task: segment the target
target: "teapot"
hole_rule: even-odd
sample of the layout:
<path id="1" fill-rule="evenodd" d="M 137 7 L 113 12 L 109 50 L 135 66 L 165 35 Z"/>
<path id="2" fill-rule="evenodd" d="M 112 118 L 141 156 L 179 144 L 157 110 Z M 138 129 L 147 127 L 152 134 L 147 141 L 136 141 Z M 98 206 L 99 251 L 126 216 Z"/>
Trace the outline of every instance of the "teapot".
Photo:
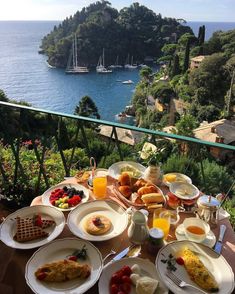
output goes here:
<path id="1" fill-rule="evenodd" d="M 206 195 L 202 195 L 197 201 L 198 209 L 197 208 L 197 213 L 200 218 L 208 223 L 211 227 L 216 226 L 218 221 L 218 217 L 220 205 L 220 201 L 216 198 L 211 196 Z"/>
<path id="2" fill-rule="evenodd" d="M 148 238 L 149 234 L 147 224 L 147 219 L 145 215 L 141 212 L 139 211 L 135 211 L 132 216 L 130 225 L 128 229 L 128 236 L 131 242 L 135 244 L 143 244 L 146 239 Z"/>

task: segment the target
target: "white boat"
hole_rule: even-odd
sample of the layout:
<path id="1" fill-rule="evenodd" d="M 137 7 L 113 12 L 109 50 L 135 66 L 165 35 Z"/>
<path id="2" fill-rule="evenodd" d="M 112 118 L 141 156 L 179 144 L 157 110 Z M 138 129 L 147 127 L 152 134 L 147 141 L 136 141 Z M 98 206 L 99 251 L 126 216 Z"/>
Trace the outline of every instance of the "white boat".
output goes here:
<path id="1" fill-rule="evenodd" d="M 112 73 L 112 70 L 111 69 L 107 69 L 105 66 L 104 50 L 104 47 L 103 50 L 103 54 L 104 55 L 100 56 L 97 67 L 96 68 L 96 72 L 99 73 Z"/>
<path id="2" fill-rule="evenodd" d="M 123 81 L 122 84 L 131 84 L 135 83 L 131 80 L 126 80 L 128 81 Z"/>
<path id="3" fill-rule="evenodd" d="M 46 65 L 47 63 L 48 68 L 52 68 L 53 69 L 57 67 L 55 66 L 50 65 L 48 61 L 46 61 Z"/>
<path id="4" fill-rule="evenodd" d="M 129 61 L 130 57 L 129 59 L 129 53 L 126 61 L 126 64 L 123 66 L 127 69 L 136 69 L 137 67 L 137 65 L 135 64 L 133 64 L 133 55 L 131 58 L 131 64 Z"/>
<path id="5" fill-rule="evenodd" d="M 65 72 L 69 74 L 76 74 L 89 73 L 89 69 L 87 67 L 83 66 L 78 66 L 77 46 L 77 38 L 75 33 L 72 49 L 72 51 L 69 57 L 69 58 L 66 70 Z"/>
<path id="6" fill-rule="evenodd" d="M 123 66 L 119 64 L 119 56 L 117 56 L 116 60 L 114 65 L 110 65 L 109 68 L 122 68 Z"/>
<path id="7" fill-rule="evenodd" d="M 149 67 L 145 64 L 139 64 L 139 67 L 144 68 Z"/>

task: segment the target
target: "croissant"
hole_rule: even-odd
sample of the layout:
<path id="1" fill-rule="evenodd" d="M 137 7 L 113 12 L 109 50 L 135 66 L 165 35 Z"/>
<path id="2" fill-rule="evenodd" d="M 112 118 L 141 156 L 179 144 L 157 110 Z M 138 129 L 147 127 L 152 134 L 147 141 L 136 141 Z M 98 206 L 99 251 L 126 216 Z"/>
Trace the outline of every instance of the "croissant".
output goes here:
<path id="1" fill-rule="evenodd" d="M 130 186 L 131 184 L 131 179 L 129 174 L 124 172 L 124 173 L 121 174 L 118 179 L 118 182 L 120 186 Z"/>
<path id="2" fill-rule="evenodd" d="M 142 179 L 138 179 L 134 185 L 133 186 L 133 190 L 135 191 L 139 191 L 137 190 L 143 187 L 147 184 L 146 180 Z"/>
<path id="3" fill-rule="evenodd" d="M 158 190 L 155 186 L 151 185 L 152 186 L 145 186 L 139 189 L 138 189 L 137 193 L 141 196 L 145 194 L 153 193 L 158 192 Z"/>
<path id="4" fill-rule="evenodd" d="M 126 185 L 124 186 L 119 186 L 118 189 L 120 191 L 124 197 L 129 198 L 131 196 L 132 192 L 131 187 Z"/>

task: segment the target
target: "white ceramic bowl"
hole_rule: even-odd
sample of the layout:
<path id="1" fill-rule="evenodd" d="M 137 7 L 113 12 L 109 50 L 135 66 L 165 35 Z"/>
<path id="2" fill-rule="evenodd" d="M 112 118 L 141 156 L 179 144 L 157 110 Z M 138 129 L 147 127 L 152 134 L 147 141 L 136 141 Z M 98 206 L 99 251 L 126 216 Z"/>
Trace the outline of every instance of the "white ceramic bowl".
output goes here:
<path id="1" fill-rule="evenodd" d="M 192 218 L 186 218 L 183 223 L 184 228 L 185 230 L 185 234 L 188 239 L 195 242 L 199 242 L 199 243 L 205 240 L 206 237 L 210 230 L 210 226 L 204 221 L 200 219 L 195 217 L 190 217 Z M 203 233 L 194 233 L 192 230 L 196 231 L 194 230 L 197 228 L 201 228 L 197 230 L 199 231 L 201 229 L 205 232 Z M 190 228 L 191 226 L 191 229 Z"/>

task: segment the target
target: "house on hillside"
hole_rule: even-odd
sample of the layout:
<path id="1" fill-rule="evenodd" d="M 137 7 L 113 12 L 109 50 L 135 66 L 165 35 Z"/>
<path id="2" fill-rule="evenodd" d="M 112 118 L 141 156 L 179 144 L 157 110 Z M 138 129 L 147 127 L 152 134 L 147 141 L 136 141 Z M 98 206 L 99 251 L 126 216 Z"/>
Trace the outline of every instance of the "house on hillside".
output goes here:
<path id="1" fill-rule="evenodd" d="M 209 123 L 205 122 L 201 124 L 198 128 L 194 130 L 195 137 L 202 140 L 213 142 L 222 143 L 235 146 L 235 121 L 234 121 L 223 119 Z M 213 147 L 210 148 L 210 153 L 216 158 L 220 159 L 229 163 L 230 165 L 235 166 L 235 152 L 233 152 L 229 150 Z"/>
<path id="2" fill-rule="evenodd" d="M 190 69 L 194 69 L 199 67 L 202 62 L 207 56 L 200 55 L 192 58 L 191 57 L 190 68 Z"/>

